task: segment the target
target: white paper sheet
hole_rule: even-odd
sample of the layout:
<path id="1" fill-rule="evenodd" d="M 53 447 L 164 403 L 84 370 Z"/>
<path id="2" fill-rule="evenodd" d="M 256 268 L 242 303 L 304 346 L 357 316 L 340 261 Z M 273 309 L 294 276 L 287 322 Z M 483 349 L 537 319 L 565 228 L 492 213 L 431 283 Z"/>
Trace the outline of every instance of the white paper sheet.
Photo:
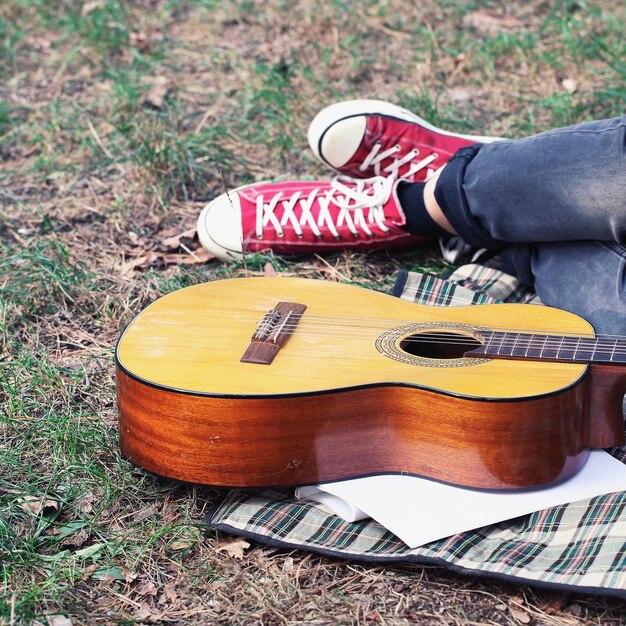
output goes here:
<path id="1" fill-rule="evenodd" d="M 307 489 L 310 496 L 314 489 L 331 494 L 348 505 L 348 521 L 354 521 L 354 511 L 359 511 L 379 522 L 412 548 L 462 532 L 554 506 L 587 499 L 594 496 L 626 490 L 626 465 L 600 450 L 593 450 L 582 470 L 569 480 L 552 487 L 530 491 L 509 493 L 480 491 L 455 487 L 416 477 L 396 475 L 384 475 L 330 483 Z M 338 501 L 330 499 L 324 503 L 339 514 L 342 509 Z M 301 487 L 297 494 L 302 498 L 304 493 Z"/>
<path id="2" fill-rule="evenodd" d="M 325 491 L 323 486 L 305 486 L 296 489 L 296 495 L 298 498 L 310 500 L 320 503 L 331 512 L 349 522 L 359 521 L 371 517 L 369 515 L 345 499 Z"/>

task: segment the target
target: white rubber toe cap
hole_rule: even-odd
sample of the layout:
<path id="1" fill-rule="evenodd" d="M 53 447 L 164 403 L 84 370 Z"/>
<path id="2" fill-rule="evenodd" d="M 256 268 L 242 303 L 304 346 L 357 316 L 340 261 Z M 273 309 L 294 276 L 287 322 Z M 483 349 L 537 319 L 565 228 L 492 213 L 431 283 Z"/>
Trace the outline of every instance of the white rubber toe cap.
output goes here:
<path id="1" fill-rule="evenodd" d="M 206 205 L 200 214 L 197 225 L 197 231 L 200 242 L 204 249 L 213 254 L 221 260 L 230 260 L 242 257 L 242 226 L 240 200 L 236 189 L 221 195 Z"/>
<path id="2" fill-rule="evenodd" d="M 348 117 L 340 120 L 336 122 L 326 130 L 318 142 L 319 156 L 331 166 L 335 168 L 339 168 L 343 166 L 351 160 L 359 148 L 366 130 L 367 118 L 361 114 L 360 116 Z"/>

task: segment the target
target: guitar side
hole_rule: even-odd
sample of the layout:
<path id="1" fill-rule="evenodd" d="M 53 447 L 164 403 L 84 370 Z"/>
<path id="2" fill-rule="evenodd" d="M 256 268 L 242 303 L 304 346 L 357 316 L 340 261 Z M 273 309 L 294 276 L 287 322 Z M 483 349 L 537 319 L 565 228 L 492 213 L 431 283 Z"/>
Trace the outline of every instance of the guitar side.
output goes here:
<path id="1" fill-rule="evenodd" d="M 154 473 L 186 481 L 225 486 L 283 486 L 308 484 L 381 473 L 408 473 L 458 485 L 496 489 L 524 488 L 554 482 L 575 474 L 582 466 L 588 456 L 590 423 L 586 412 L 587 380 L 547 397 L 518 401 L 488 402 L 455 397 L 414 387 L 382 385 L 291 397 L 240 398 L 213 397 L 179 393 L 147 386 L 118 369 L 118 396 L 121 451 L 128 459 Z"/>

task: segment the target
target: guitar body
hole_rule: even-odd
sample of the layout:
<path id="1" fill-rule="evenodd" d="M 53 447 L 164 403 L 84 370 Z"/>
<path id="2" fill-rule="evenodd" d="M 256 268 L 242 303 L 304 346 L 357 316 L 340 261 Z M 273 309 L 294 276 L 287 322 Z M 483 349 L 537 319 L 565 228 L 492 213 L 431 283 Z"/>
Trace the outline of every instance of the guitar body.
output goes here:
<path id="1" fill-rule="evenodd" d="M 407 473 L 463 486 L 496 489 L 528 488 L 565 479 L 582 468 L 592 444 L 590 367 L 580 364 L 464 357 L 462 352 L 479 344 L 481 327 L 516 328 L 593 336 L 591 325 L 575 315 L 546 307 L 506 304 L 459 307 L 423 307 L 366 289 L 323 281 L 289 278 L 247 278 L 212 282 L 183 289 L 162 297 L 139 314 L 123 332 L 116 350 L 117 382 L 121 450 L 128 459 L 152 472 L 185 481 L 224 486 L 280 486 L 308 484 L 381 473 Z M 279 302 L 299 303 L 307 307 L 270 363 L 241 362 L 262 320 Z M 470 341 L 470 346 L 456 347 L 458 337 Z"/>

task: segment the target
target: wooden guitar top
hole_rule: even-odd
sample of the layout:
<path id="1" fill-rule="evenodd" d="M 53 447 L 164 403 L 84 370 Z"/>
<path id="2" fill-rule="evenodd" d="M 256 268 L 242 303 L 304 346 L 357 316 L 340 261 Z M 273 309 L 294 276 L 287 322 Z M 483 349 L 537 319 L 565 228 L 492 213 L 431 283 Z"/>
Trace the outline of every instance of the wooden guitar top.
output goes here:
<path id="1" fill-rule="evenodd" d="M 542 395 L 569 386 L 584 373 L 586 365 L 479 359 L 469 365 L 458 359 L 413 361 L 409 364 L 383 355 L 375 342 L 386 331 L 411 324 L 443 324 L 443 330 L 468 333 L 471 326 L 517 328 L 547 332 L 593 334 L 591 326 L 581 318 L 559 310 L 539 306 L 506 304 L 459 307 L 432 307 L 418 305 L 362 288 L 323 281 L 289 278 L 249 278 L 213 282 L 182 289 L 159 299 L 142 312 L 124 332 L 117 350 L 118 363 L 129 375 L 162 387 L 202 394 L 239 396 L 307 393 L 381 383 L 416 385 L 453 394 L 486 398 L 512 398 Z M 307 309 L 296 330 L 269 367 L 239 362 L 258 324 L 277 302 L 286 300 L 307 304 Z"/>

